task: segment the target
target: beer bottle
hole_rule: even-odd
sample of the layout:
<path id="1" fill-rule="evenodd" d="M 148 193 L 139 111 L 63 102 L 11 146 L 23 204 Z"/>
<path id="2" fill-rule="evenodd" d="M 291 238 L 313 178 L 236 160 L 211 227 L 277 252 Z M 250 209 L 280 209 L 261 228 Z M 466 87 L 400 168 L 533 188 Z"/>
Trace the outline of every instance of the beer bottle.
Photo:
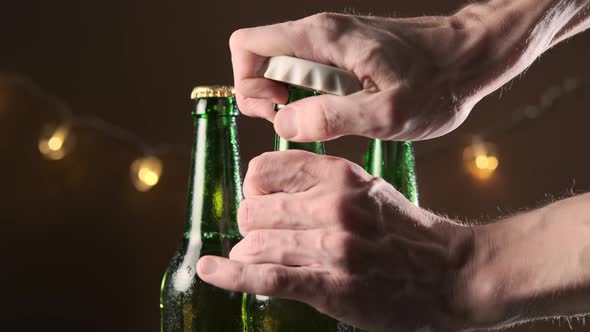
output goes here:
<path id="1" fill-rule="evenodd" d="M 195 101 L 195 107 L 192 113 L 194 119 L 195 131 L 188 197 L 188 208 L 184 234 L 179 248 L 173 257 L 162 280 L 160 305 L 161 311 L 161 332 L 242 332 L 242 294 L 217 288 L 200 280 L 195 270 L 197 261 L 202 255 L 212 255 L 228 257 L 229 251 L 240 238 L 236 220 L 238 206 L 242 198 L 240 163 L 236 117 L 239 112 L 236 105 L 232 87 L 224 86 L 204 86 L 193 89 L 192 97 Z"/>
<path id="2" fill-rule="evenodd" d="M 374 176 L 380 177 L 392 185 L 409 200 L 415 204 L 418 204 L 418 195 L 413 146 L 411 142 L 391 141 L 386 141 L 374 139 L 369 141 L 369 146 L 365 160 L 365 170 L 369 173 Z"/>
<path id="3" fill-rule="evenodd" d="M 352 331 L 352 327 L 328 316 L 305 304 L 295 301 L 268 297 L 259 295 L 247 294 L 244 303 L 247 316 L 247 326 L 246 331 L 251 332 L 345 332 Z M 323 65 L 300 59 L 284 56 L 270 58 L 268 67 L 264 75 L 267 78 L 289 84 L 288 88 L 289 94 L 288 103 L 323 93 L 346 94 L 355 89 L 360 90 L 360 82 L 351 74 L 333 67 Z M 324 142 L 313 142 L 301 143 L 287 141 L 276 134 L 275 139 L 275 151 L 282 151 L 294 149 L 304 150 L 318 154 L 325 154 Z M 282 108 L 279 104 L 277 111 Z"/>

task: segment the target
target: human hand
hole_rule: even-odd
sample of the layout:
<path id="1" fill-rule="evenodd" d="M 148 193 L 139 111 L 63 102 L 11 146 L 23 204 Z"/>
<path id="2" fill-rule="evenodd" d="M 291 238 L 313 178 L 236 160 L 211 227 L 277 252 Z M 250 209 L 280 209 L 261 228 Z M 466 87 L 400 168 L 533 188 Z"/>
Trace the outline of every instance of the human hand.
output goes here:
<path id="1" fill-rule="evenodd" d="M 239 207 L 238 222 L 244 239 L 233 248 L 228 258 L 205 256 L 198 261 L 197 272 L 202 280 L 230 290 L 290 299 L 304 302 L 333 317 L 371 331 L 457 331 L 457 326 L 462 323 L 462 310 L 454 279 L 465 264 L 471 253 L 471 229 L 457 224 L 421 209 L 408 201 L 390 185 L 381 179 L 370 176 L 360 167 L 343 159 L 295 150 L 291 151 L 266 153 L 251 161 L 244 183 L 244 200 Z"/>
<path id="2" fill-rule="evenodd" d="M 275 129 L 283 138 L 294 141 L 326 140 L 345 135 L 360 135 L 375 138 L 401 140 L 418 140 L 436 137 L 454 130 L 465 120 L 474 105 L 486 94 L 503 84 L 499 82 L 490 90 L 489 81 L 495 65 L 502 63 L 502 59 L 491 55 L 490 39 L 484 24 L 476 19 L 464 19 L 471 16 L 446 16 L 405 19 L 358 16 L 322 13 L 299 20 L 267 26 L 237 30 L 230 39 L 237 100 L 241 111 L 247 115 L 263 117 L 274 122 Z M 363 84 L 362 91 L 346 96 L 324 95 L 305 99 L 291 104 L 276 114 L 273 107 L 274 103 L 284 104 L 287 99 L 287 91 L 284 85 L 261 77 L 269 56 L 287 55 L 336 66 L 353 72 Z"/>

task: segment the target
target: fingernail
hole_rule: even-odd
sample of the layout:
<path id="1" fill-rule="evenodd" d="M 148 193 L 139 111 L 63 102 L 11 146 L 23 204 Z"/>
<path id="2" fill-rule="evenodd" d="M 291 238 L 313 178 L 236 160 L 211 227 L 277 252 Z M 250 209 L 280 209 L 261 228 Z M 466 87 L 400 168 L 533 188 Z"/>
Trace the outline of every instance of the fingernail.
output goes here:
<path id="1" fill-rule="evenodd" d="M 199 260 L 198 265 L 199 265 L 198 270 L 204 275 L 214 274 L 217 268 L 217 264 L 214 259 L 208 258 L 203 259 Z"/>
<path id="2" fill-rule="evenodd" d="M 279 111 L 275 120 L 275 124 L 278 134 L 285 139 L 289 139 L 297 136 L 298 131 L 297 130 L 297 113 L 293 108 L 285 107 Z"/>

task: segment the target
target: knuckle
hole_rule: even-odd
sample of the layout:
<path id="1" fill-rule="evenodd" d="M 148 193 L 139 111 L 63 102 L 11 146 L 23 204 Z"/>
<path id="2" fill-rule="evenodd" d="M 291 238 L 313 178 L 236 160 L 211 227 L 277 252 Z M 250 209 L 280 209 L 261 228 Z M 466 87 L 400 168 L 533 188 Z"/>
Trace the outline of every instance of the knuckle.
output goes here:
<path id="1" fill-rule="evenodd" d="M 289 34 L 297 44 L 303 43 L 302 42 L 307 44 L 309 40 L 307 33 L 307 24 L 300 24 L 306 22 L 304 21 L 296 20 L 298 21 L 285 21 L 282 25 L 286 31 L 289 31 Z"/>
<path id="2" fill-rule="evenodd" d="M 245 29 L 241 29 L 234 31 L 231 35 L 229 39 L 229 44 L 230 48 L 232 51 L 240 47 L 240 45 L 243 41 L 244 39 L 244 35 L 246 31 Z"/>
<path id="3" fill-rule="evenodd" d="M 363 189 L 360 189 L 353 192 L 335 194 L 328 202 L 331 208 L 327 209 L 323 216 L 329 223 L 337 229 L 344 231 L 366 231 L 368 227 L 372 227 L 373 219 L 375 212 L 380 213 L 379 210 L 373 209 L 374 205 L 371 205 L 371 200 L 364 198 Z"/>
<path id="4" fill-rule="evenodd" d="M 317 247 L 320 252 L 329 252 L 330 245 L 329 245 L 331 238 L 331 233 L 325 232 L 321 232 L 317 238 Z"/>
<path id="5" fill-rule="evenodd" d="M 282 217 L 288 215 L 289 213 L 290 208 L 291 204 L 295 204 L 289 200 L 284 198 L 285 197 L 275 197 L 268 201 L 267 200 L 265 208 L 269 208 L 270 210 L 274 211 L 274 216 L 278 216 Z"/>
<path id="6" fill-rule="evenodd" d="M 351 203 L 352 203 L 348 196 L 338 191 L 333 194 L 328 199 L 328 197 L 319 202 L 312 207 L 310 213 L 312 219 L 322 221 L 322 223 L 328 226 L 335 226 L 339 228 L 347 228 L 347 226 L 351 217 Z"/>
<path id="7" fill-rule="evenodd" d="M 390 91 L 384 91 L 382 95 L 381 107 L 379 108 L 382 110 L 379 115 L 379 123 L 377 129 L 376 135 L 378 138 L 387 139 L 394 137 L 405 124 L 403 119 L 399 116 L 399 112 L 397 112 L 399 101 L 399 92 L 392 90 Z"/>
<path id="8" fill-rule="evenodd" d="M 327 12 L 321 12 L 323 13 L 318 13 L 311 16 L 310 18 L 313 23 L 314 24 L 320 27 L 327 32 L 334 32 L 334 33 L 338 31 L 340 26 L 340 15 L 335 13 Z"/>
<path id="9" fill-rule="evenodd" d="M 318 241 L 317 246 L 320 251 L 327 253 L 334 257 L 336 261 L 340 261 L 346 259 L 351 248 L 354 240 L 353 236 L 346 232 L 339 232 L 335 233 L 331 232 L 322 232 L 318 237 Z"/>
<path id="10" fill-rule="evenodd" d="M 354 164 L 344 159 L 339 158 L 332 160 L 331 170 L 337 174 L 341 179 L 346 181 L 353 179 L 357 177 L 357 169 Z"/>
<path id="11" fill-rule="evenodd" d="M 241 113 L 251 116 L 255 116 L 257 115 L 256 100 L 250 98 L 246 98 L 241 95 L 237 95 L 237 99 L 238 107 Z M 239 81 L 237 82 L 236 83 L 236 90 L 239 94 L 240 93 L 242 87 Z"/>
<path id="12" fill-rule="evenodd" d="M 289 240 L 290 242 L 290 247 L 294 248 L 295 249 L 301 247 L 303 243 L 305 243 L 304 239 L 305 235 L 305 233 L 301 232 L 294 232 L 292 236 L 291 236 Z"/>
<path id="13" fill-rule="evenodd" d="M 243 265 L 238 267 L 238 271 L 237 276 L 231 279 L 234 285 L 233 286 L 234 289 L 241 289 L 250 284 L 250 274 L 247 265 Z"/>
<path id="14" fill-rule="evenodd" d="M 315 121 L 315 126 L 314 130 L 316 134 L 326 138 L 330 137 L 337 132 L 339 122 L 339 112 L 335 112 L 325 104 L 325 99 L 320 98 L 318 103 L 319 111 L 320 112 L 316 112 L 317 116 L 317 121 Z"/>
<path id="15" fill-rule="evenodd" d="M 387 50 L 382 42 L 374 40 L 367 40 L 364 44 L 359 57 L 360 63 L 369 63 L 374 62 L 378 59 L 383 59 L 386 55 Z"/>
<path id="16" fill-rule="evenodd" d="M 269 165 L 269 160 L 271 157 L 271 153 L 273 152 L 266 152 L 251 159 L 249 163 L 248 162 L 247 174 L 250 178 L 258 176 L 262 173 L 266 165 Z"/>
<path id="17" fill-rule="evenodd" d="M 332 240 L 332 248 L 330 248 L 336 256 L 337 260 L 341 261 L 347 259 L 351 248 L 353 243 L 353 236 L 348 233 L 340 233 L 342 234 L 335 235 Z"/>
<path id="18" fill-rule="evenodd" d="M 264 154 L 262 154 L 251 159 L 249 163 L 248 164 L 248 173 L 254 174 L 255 173 L 260 170 L 260 169 L 263 164 Z"/>
<path id="19" fill-rule="evenodd" d="M 247 251 L 252 255 L 256 255 L 264 251 L 266 246 L 267 242 L 266 236 L 264 232 L 255 230 L 247 234 L 245 238 L 246 240 L 245 246 Z"/>
<path id="20" fill-rule="evenodd" d="M 269 294 L 274 294 L 281 293 L 288 289 L 290 285 L 289 275 L 283 270 L 279 268 L 275 267 L 269 267 L 265 273 L 266 277 L 266 288 Z"/>
<path id="21" fill-rule="evenodd" d="M 327 12 L 322 12 L 308 17 L 304 20 L 307 29 L 306 33 L 312 37 L 309 33 L 313 33 L 313 38 L 330 42 L 332 42 L 342 37 L 342 32 L 346 26 L 346 15 Z"/>
<path id="22" fill-rule="evenodd" d="M 249 99 L 245 98 L 240 94 L 241 88 L 240 84 L 236 81 L 236 102 L 241 113 L 252 116 L 252 112 L 250 110 L 249 103 Z"/>

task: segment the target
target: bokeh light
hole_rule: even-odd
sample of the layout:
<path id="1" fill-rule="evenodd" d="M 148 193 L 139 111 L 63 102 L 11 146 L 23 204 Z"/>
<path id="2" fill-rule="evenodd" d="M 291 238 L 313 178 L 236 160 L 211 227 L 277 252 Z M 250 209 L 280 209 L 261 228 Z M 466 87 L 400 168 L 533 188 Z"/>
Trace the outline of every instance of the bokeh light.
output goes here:
<path id="1" fill-rule="evenodd" d="M 492 177 L 499 166 L 499 157 L 496 146 L 494 144 L 475 139 L 473 143 L 465 148 L 463 152 L 463 159 L 465 167 L 469 174 L 476 179 L 482 181 L 488 180 Z"/>
<path id="2" fill-rule="evenodd" d="M 162 162 L 159 158 L 152 156 L 137 159 L 131 164 L 130 171 L 132 182 L 136 189 L 141 192 L 146 192 L 148 191 L 158 184 L 162 174 L 163 168 Z"/>
<path id="3" fill-rule="evenodd" d="M 58 126 L 46 126 L 42 132 L 38 146 L 39 150 L 43 156 L 49 160 L 62 160 L 68 153 L 70 151 L 73 144 L 73 138 L 71 134 L 71 128 L 67 125 L 62 125 Z"/>

